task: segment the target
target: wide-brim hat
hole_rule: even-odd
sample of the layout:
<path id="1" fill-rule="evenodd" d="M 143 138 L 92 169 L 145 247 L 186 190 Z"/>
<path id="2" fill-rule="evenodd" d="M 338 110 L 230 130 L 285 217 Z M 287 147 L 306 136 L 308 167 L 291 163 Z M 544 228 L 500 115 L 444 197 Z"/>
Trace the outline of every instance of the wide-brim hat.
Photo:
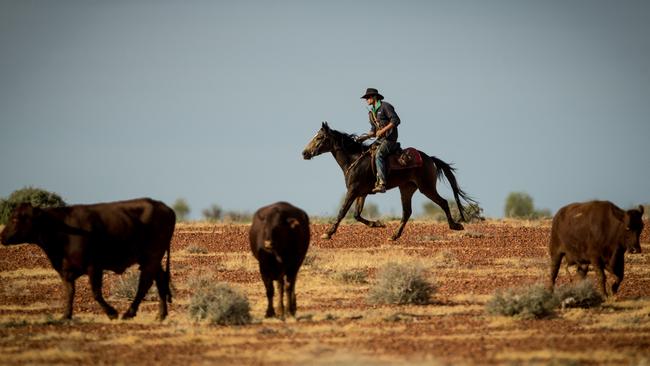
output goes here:
<path id="1" fill-rule="evenodd" d="M 367 88 L 366 92 L 365 93 L 361 98 L 362 99 L 366 99 L 370 97 L 376 97 L 376 99 L 381 100 L 385 99 L 384 98 L 378 91 L 377 89 L 373 88 Z"/>

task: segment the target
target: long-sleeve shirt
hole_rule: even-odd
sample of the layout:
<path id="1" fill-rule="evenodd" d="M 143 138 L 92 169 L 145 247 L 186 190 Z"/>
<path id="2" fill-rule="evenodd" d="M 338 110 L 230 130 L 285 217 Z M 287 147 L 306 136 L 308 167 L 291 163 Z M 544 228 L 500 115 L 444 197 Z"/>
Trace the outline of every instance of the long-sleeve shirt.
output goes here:
<path id="1" fill-rule="evenodd" d="M 398 131 L 397 127 L 400 123 L 400 119 L 392 105 L 387 102 L 382 101 L 378 109 L 369 111 L 369 119 L 371 126 L 371 132 L 375 133 L 387 125 L 392 122 L 394 126 L 383 138 L 396 143 L 398 136 Z"/>

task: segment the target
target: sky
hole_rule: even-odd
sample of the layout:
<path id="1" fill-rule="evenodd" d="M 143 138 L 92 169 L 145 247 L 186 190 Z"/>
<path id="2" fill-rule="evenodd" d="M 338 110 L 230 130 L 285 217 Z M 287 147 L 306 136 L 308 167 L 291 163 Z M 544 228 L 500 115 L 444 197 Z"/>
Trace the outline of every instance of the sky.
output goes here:
<path id="1" fill-rule="evenodd" d="M 227 210 L 253 211 L 271 202 L 286 200 L 314 215 L 334 215 L 345 192 L 343 174 L 330 153 L 305 162 L 300 153 L 325 120 L 336 130 L 360 134 L 370 129 L 362 95 L 367 87 L 378 88 L 400 116 L 399 137 L 403 147 L 412 146 L 455 165 L 460 186 L 476 199 L 489 217 L 502 217 L 506 196 L 511 192 L 527 192 L 537 207 L 554 211 L 571 202 L 605 198 L 625 208 L 650 200 L 650 2 L 642 0 L 473 1 L 66 1 L 0 0 L 0 198 L 24 186 L 35 186 L 59 193 L 68 203 L 93 203 L 148 196 L 171 204 L 178 198 L 186 199 L 196 220 L 204 209 L 215 203 Z M 368 198 L 385 214 L 401 214 L 398 190 Z M 426 198 L 419 193 L 414 196 L 415 214 L 420 213 Z M 440 181 L 441 195 L 452 198 L 448 184 Z"/>

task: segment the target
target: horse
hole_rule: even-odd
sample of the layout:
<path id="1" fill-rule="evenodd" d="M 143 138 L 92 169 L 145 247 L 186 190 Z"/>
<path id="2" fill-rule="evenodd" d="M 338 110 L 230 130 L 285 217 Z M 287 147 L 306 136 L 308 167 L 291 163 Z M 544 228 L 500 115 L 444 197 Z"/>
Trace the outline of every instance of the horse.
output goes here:
<path id="1" fill-rule="evenodd" d="M 309 142 L 302 153 L 304 159 L 309 160 L 314 157 L 330 151 L 344 173 L 347 191 L 336 220 L 321 238 L 330 240 L 353 203 L 356 201 L 354 219 L 370 227 L 386 227 L 379 221 L 370 221 L 361 216 L 366 196 L 373 193 L 372 190 L 375 184 L 375 174 L 373 170 L 369 145 L 357 141 L 356 136 L 344 133 L 330 128 L 327 122 L 323 122 L 321 128 Z M 402 216 L 399 228 L 391 237 L 392 242 L 399 239 L 412 213 L 412 197 L 417 189 L 444 210 L 450 230 L 464 230 L 463 225 L 453 219 L 447 200 L 440 196 L 436 189 L 436 182 L 444 174 L 451 186 L 460 215 L 461 221 L 465 221 L 466 211 L 461 202 L 461 197 L 468 205 L 477 203 L 460 188 L 454 174 L 455 169 L 443 161 L 420 151 L 423 161 L 422 166 L 390 171 L 386 184 L 387 190 L 398 187 L 401 194 L 402 210 Z"/>

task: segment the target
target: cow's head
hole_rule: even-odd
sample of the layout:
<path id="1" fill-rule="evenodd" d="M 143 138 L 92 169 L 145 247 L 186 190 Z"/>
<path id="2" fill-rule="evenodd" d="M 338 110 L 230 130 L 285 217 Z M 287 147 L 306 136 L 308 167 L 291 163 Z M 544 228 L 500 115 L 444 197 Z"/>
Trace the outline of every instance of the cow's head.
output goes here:
<path id="1" fill-rule="evenodd" d="M 327 123 L 328 122 L 323 122 L 321 127 L 313 138 L 309 142 L 305 148 L 302 153 L 304 159 L 308 160 L 315 156 L 331 151 L 333 147 L 331 139 L 331 131 Z"/>
<path id="2" fill-rule="evenodd" d="M 40 209 L 29 204 L 23 203 L 16 207 L 13 211 L 6 226 L 0 234 L 0 242 L 4 245 L 9 245 L 25 243 L 33 243 L 36 241 L 36 237 L 34 227 L 37 220 L 41 213 Z"/>
<path id="3" fill-rule="evenodd" d="M 640 240 L 640 236 L 642 231 L 644 227 L 643 220 L 644 207 L 640 205 L 638 209 L 627 210 L 625 214 L 625 218 L 624 223 L 626 228 L 625 237 L 625 245 L 627 249 L 630 253 L 641 253 Z"/>
<path id="4" fill-rule="evenodd" d="M 264 220 L 263 235 L 263 242 L 265 250 L 281 250 L 282 246 L 290 239 L 293 230 L 296 230 L 301 224 L 297 218 L 291 216 L 286 212 L 277 208 L 274 208 L 266 213 Z"/>

